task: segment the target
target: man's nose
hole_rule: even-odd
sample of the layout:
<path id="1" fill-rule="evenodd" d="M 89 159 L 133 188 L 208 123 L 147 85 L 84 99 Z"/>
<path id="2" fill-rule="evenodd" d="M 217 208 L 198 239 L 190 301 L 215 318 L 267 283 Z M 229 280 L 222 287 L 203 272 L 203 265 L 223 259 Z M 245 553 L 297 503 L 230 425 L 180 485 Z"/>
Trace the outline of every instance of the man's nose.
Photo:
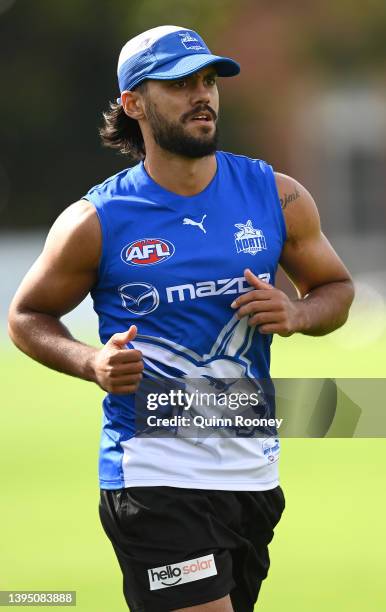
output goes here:
<path id="1" fill-rule="evenodd" d="M 193 104 L 204 103 L 209 104 L 211 97 L 210 93 L 209 88 L 204 82 L 196 82 L 195 86 L 192 91 L 192 100 Z"/>

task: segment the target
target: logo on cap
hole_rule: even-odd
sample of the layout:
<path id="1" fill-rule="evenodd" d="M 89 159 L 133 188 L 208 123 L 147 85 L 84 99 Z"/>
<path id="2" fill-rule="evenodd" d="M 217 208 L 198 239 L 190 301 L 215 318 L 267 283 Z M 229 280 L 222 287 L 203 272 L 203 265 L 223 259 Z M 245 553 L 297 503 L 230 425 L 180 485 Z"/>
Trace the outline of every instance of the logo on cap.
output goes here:
<path id="1" fill-rule="evenodd" d="M 179 33 L 180 39 L 183 46 L 188 50 L 194 50 L 196 51 L 201 50 L 205 50 L 206 52 L 206 48 L 202 45 L 198 39 L 193 36 L 188 32 L 184 32 L 186 33 Z"/>

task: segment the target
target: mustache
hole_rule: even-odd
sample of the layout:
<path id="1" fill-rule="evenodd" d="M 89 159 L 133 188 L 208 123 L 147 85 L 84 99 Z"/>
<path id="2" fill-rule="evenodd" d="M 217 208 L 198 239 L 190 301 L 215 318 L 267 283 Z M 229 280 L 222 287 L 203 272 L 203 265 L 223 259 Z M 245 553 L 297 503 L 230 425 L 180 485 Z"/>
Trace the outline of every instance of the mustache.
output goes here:
<path id="1" fill-rule="evenodd" d="M 192 117 L 196 115 L 201 112 L 207 111 L 215 122 L 217 119 L 217 115 L 215 111 L 208 105 L 198 105 L 194 110 L 189 112 L 182 115 L 182 122 L 186 122 L 187 121 Z"/>

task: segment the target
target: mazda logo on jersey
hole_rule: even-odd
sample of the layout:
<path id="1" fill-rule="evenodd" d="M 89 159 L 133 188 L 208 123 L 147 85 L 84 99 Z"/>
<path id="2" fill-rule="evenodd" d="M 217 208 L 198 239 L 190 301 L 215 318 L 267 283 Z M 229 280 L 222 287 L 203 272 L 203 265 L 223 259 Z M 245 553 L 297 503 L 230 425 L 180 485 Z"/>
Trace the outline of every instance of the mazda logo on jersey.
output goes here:
<path id="1" fill-rule="evenodd" d="M 205 298 L 214 296 L 231 295 L 240 295 L 254 289 L 247 282 L 244 277 L 237 277 L 210 281 L 201 281 L 193 284 L 189 283 L 178 285 L 165 287 L 165 293 L 160 290 L 162 299 L 169 303 L 182 302 L 199 298 Z M 158 290 L 151 284 L 144 282 L 130 283 L 121 285 L 118 289 L 122 302 L 122 306 L 128 311 L 134 314 L 143 315 L 153 312 L 160 305 L 160 295 Z M 270 282 L 270 272 L 258 274 L 258 277 L 268 283 Z"/>
<path id="2" fill-rule="evenodd" d="M 169 241 L 157 238 L 146 238 L 136 240 L 125 246 L 121 252 L 121 258 L 126 264 L 138 266 L 145 265 L 152 265 L 160 263 L 171 257 L 175 251 L 174 245 Z"/>
<path id="3" fill-rule="evenodd" d="M 131 283 L 120 286 L 118 289 L 122 302 L 124 308 L 131 313 L 139 315 L 144 315 L 152 312 L 159 306 L 159 293 L 155 287 L 147 283 L 141 282 L 143 283 Z"/>

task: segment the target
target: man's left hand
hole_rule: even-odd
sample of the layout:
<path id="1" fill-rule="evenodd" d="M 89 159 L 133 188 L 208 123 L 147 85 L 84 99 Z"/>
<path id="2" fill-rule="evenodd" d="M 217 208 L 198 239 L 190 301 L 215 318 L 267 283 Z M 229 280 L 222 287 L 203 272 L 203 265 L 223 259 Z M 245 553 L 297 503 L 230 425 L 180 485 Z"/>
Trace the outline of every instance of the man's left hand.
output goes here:
<path id="1" fill-rule="evenodd" d="M 301 331 L 304 314 L 303 310 L 300 306 L 301 300 L 295 301 L 291 300 L 284 292 L 263 281 L 248 269 L 244 270 L 244 276 L 246 280 L 254 289 L 237 298 L 231 305 L 232 308 L 237 309 L 236 316 L 240 319 L 245 316 L 249 316 L 248 326 L 257 326 L 260 333 L 265 334 L 270 334 L 275 333 L 286 337 L 292 335 L 294 332 Z"/>

